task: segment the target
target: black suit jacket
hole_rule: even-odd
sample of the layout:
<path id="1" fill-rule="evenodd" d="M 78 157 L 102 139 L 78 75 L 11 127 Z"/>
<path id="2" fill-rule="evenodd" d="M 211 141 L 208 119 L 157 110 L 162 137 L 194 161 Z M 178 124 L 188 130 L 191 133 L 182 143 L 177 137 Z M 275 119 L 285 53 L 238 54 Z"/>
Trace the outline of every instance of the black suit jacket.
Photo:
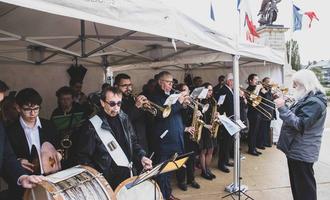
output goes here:
<path id="1" fill-rule="evenodd" d="M 219 113 L 221 114 L 226 113 L 226 116 L 229 117 L 233 115 L 234 115 L 234 107 L 233 94 L 230 90 L 225 84 L 219 91 L 218 96 L 216 99 L 218 102 L 218 98 L 223 95 L 226 95 L 225 99 L 223 103 L 220 107 Z"/>
<path id="2" fill-rule="evenodd" d="M 31 158 L 31 153 L 29 149 L 28 142 L 25 136 L 24 130 L 19 121 L 18 119 L 17 121 L 10 126 L 8 127 L 7 131 L 8 137 L 15 154 L 18 158 L 22 158 L 30 160 Z M 41 145 L 45 142 L 50 142 L 57 150 L 59 146 L 58 137 L 58 133 L 55 127 L 51 121 L 44 119 L 40 118 L 41 126 L 43 127 L 39 128 L 40 145 Z"/>
<path id="3" fill-rule="evenodd" d="M 17 185 L 18 178 L 25 173 L 19 162 L 17 160 L 15 155 L 9 142 L 2 123 L 0 121 L 0 176 L 3 177 L 6 182 L 10 185 Z M 8 196 L 4 197 L 1 193 L 0 198 L 0 199 L 4 198 L 9 198 L 9 197 Z M 9 199 L 14 199 L 16 198 L 11 198 Z M 11 194 L 6 194 L 9 195 Z"/>

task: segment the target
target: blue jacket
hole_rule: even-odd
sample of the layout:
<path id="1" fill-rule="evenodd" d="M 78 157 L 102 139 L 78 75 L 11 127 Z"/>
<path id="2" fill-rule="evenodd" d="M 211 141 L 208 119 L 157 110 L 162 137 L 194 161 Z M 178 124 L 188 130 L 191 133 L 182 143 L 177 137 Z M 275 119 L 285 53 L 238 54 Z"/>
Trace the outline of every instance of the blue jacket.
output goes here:
<path id="1" fill-rule="evenodd" d="M 171 111 L 170 115 L 166 118 L 161 117 L 161 112 L 158 111 L 157 116 L 155 117 L 153 133 L 155 134 L 156 146 L 156 152 L 160 155 L 170 155 L 175 153 L 179 153 L 179 154 L 184 152 L 184 144 L 183 140 L 184 128 L 181 112 L 183 108 L 181 104 L 177 101 L 174 105 L 171 106 Z M 159 105 L 163 105 L 165 101 L 168 97 L 158 86 L 154 95 L 149 99 Z M 161 135 L 167 130 L 168 130 L 167 134 L 161 139 Z"/>
<path id="2" fill-rule="evenodd" d="M 326 117 L 326 111 L 327 104 L 326 97 L 322 92 L 317 92 L 314 94 L 311 92 L 305 97 L 289 108 L 285 106 L 278 109 L 280 114 L 280 118 L 283 120 L 283 123 L 277 147 L 279 149 L 285 153 L 287 157 L 296 160 L 312 163 L 316 162 L 318 159 L 321 144 L 321 140 L 324 129 L 324 125 Z"/>

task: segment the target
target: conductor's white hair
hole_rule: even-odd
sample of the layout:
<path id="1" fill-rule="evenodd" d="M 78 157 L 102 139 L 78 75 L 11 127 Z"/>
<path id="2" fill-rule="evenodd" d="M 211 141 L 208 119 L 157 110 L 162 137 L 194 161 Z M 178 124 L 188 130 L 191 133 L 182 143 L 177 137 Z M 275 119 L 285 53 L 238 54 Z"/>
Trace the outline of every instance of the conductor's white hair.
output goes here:
<path id="1" fill-rule="evenodd" d="M 321 85 L 314 72 L 308 69 L 304 69 L 300 70 L 294 74 L 293 74 L 292 78 L 293 82 L 294 82 L 302 86 L 305 90 L 305 94 L 312 92 L 315 94 L 318 91 L 320 91 L 325 94 L 325 90 L 322 85 Z"/>

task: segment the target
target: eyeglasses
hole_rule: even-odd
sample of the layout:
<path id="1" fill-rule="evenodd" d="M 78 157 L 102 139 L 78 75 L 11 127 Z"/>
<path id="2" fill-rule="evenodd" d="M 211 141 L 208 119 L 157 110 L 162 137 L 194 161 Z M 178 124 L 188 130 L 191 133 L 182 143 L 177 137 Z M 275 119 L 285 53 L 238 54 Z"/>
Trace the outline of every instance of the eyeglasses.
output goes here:
<path id="1" fill-rule="evenodd" d="M 25 113 L 29 113 L 33 112 L 38 113 L 40 111 L 41 107 L 39 106 L 37 107 L 32 108 L 30 107 L 22 107 L 22 111 Z"/>
<path id="2" fill-rule="evenodd" d="M 111 107 L 113 107 L 117 105 L 119 107 L 120 107 L 122 102 L 120 101 L 117 102 L 113 101 L 109 101 L 111 102 L 103 101 L 106 103 Z"/>
<path id="3" fill-rule="evenodd" d="M 167 83 L 171 84 L 175 83 L 173 81 L 161 79 L 161 81 L 163 81 Z"/>
<path id="4" fill-rule="evenodd" d="M 132 87 L 134 85 L 132 84 L 123 84 L 118 86 L 122 87 Z"/>

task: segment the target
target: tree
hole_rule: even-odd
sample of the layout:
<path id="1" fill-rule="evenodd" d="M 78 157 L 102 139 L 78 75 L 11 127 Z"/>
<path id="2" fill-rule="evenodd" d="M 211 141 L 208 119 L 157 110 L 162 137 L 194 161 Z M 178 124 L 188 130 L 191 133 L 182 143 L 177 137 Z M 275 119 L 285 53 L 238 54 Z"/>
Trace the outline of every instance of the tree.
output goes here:
<path id="1" fill-rule="evenodd" d="M 300 58 L 298 42 L 294 40 L 291 39 L 292 44 L 291 49 L 291 63 L 292 69 L 297 70 L 299 70 L 301 67 Z M 288 62 L 289 62 L 289 53 L 290 45 L 290 41 L 287 41 L 286 44 L 286 50 Z"/>

